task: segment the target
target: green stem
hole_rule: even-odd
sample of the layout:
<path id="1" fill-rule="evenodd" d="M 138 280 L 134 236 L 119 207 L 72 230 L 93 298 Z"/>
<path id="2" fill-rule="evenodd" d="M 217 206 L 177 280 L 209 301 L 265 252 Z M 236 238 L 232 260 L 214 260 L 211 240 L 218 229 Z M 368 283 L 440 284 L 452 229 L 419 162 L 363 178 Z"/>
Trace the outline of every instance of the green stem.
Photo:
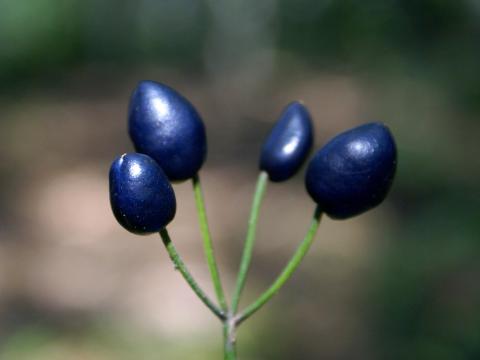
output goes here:
<path id="1" fill-rule="evenodd" d="M 223 329 L 224 339 L 224 360 L 236 360 L 236 325 L 234 319 L 230 313 L 224 321 Z"/>
<path id="2" fill-rule="evenodd" d="M 236 316 L 236 325 L 238 325 L 244 321 L 257 311 L 272 298 L 292 275 L 297 268 L 308 251 L 314 239 L 316 233 L 318 229 L 322 213 L 319 207 L 317 207 L 314 214 L 310 227 L 305 237 L 299 246 L 291 259 L 273 284 L 250 305 Z"/>
<path id="3" fill-rule="evenodd" d="M 217 298 L 223 312 L 228 312 L 228 306 L 225 297 L 220 278 L 216 261 L 207 218 L 204 199 L 199 176 L 197 174 L 192 179 L 196 205 L 199 218 L 200 226 L 203 242 L 204 251 L 210 273 Z"/>
<path id="4" fill-rule="evenodd" d="M 200 299 L 219 319 L 223 321 L 226 317 L 225 313 L 214 304 L 199 286 L 188 270 L 177 251 L 172 242 L 166 228 L 159 231 L 164 244 L 171 259 L 174 264 L 175 269 L 179 270 L 182 275 L 191 288 Z"/>
<path id="5" fill-rule="evenodd" d="M 241 261 L 234 293 L 232 300 L 232 313 L 236 313 L 239 303 L 242 291 L 244 287 L 249 268 L 251 261 L 256 232 L 256 229 L 259 215 L 259 211 L 266 188 L 268 177 L 266 172 L 262 171 L 259 175 L 257 182 L 252 206 L 248 225 L 248 229 Z"/>

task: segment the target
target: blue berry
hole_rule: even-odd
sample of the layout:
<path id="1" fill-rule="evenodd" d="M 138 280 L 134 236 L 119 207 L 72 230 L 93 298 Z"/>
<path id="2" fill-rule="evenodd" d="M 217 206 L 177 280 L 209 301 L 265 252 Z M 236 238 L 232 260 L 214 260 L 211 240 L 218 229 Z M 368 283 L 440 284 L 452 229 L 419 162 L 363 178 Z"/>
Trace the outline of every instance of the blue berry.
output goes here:
<path id="1" fill-rule="evenodd" d="M 344 219 L 360 214 L 380 204 L 385 198 L 392 184 L 396 169 L 397 159 L 395 142 L 388 128 L 380 123 L 370 123 L 352 129 L 336 136 L 315 154 L 308 167 L 306 175 L 306 187 L 309 194 L 325 213 L 333 218 Z"/>
<path id="2" fill-rule="evenodd" d="M 153 159 L 146 155 L 137 153 L 129 153 L 116 158 L 111 166 L 109 175 L 110 187 L 110 201 L 113 212 L 118 222 L 129 231 L 138 234 L 147 234 L 159 231 L 174 219 L 176 208 L 176 201 L 173 189 L 168 179 L 159 165 Z"/>
<path id="3" fill-rule="evenodd" d="M 152 81 L 143 81 L 138 84 L 131 97 L 128 114 L 129 133 L 137 151 L 149 155 L 159 163 L 165 173 L 171 181 L 179 181 L 188 179 L 195 176 L 205 161 L 207 149 L 205 128 L 202 119 L 193 106 L 187 99 L 168 86 Z"/>
<path id="4" fill-rule="evenodd" d="M 287 180 L 295 174 L 301 166 L 306 158 L 313 144 L 313 127 L 310 115 L 306 107 L 299 102 L 291 102 L 283 111 L 264 143 L 262 148 L 260 160 L 260 169 L 268 173 L 270 180 L 275 182 L 279 182 Z"/>

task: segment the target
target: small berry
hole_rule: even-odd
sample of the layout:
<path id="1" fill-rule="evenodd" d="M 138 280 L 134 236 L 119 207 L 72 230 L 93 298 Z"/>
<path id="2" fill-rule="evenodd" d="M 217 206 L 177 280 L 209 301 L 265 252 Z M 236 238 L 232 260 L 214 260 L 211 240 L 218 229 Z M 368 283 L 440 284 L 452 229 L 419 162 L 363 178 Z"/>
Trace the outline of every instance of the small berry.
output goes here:
<path id="1" fill-rule="evenodd" d="M 207 151 L 205 127 L 200 116 L 189 101 L 170 87 L 153 81 L 143 81 L 138 84 L 131 97 L 128 114 L 129 133 L 137 151 L 149 155 L 157 161 L 171 181 L 179 181 L 188 179 L 195 176 L 205 161 Z"/>
<path id="2" fill-rule="evenodd" d="M 146 155 L 137 153 L 129 153 L 116 158 L 111 166 L 109 175 L 110 189 L 110 201 L 113 212 L 118 222 L 129 231 L 138 234 L 147 234 L 159 231 L 174 219 L 176 208 L 176 201 L 173 189 L 168 179 L 159 165 L 153 159 Z"/>
<path id="3" fill-rule="evenodd" d="M 299 102 L 291 102 L 283 111 L 264 143 L 262 148 L 260 160 L 260 169 L 268 173 L 270 180 L 275 182 L 279 182 L 287 180 L 295 174 L 301 166 L 306 158 L 313 144 L 313 127 L 310 115 L 306 107 Z"/>
<path id="4" fill-rule="evenodd" d="M 370 123 L 352 129 L 336 136 L 315 154 L 308 167 L 306 175 L 306 187 L 309 194 L 324 212 L 333 218 L 344 219 L 360 214 L 380 204 L 385 198 L 392 184 L 396 169 L 397 159 L 395 142 L 388 128 L 380 123 Z"/>

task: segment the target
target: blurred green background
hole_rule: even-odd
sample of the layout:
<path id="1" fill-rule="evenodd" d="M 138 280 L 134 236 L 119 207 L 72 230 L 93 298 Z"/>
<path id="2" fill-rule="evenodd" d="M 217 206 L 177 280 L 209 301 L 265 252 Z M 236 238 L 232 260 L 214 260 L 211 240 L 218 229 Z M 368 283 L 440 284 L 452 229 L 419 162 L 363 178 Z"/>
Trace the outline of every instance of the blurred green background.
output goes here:
<path id="1" fill-rule="evenodd" d="M 231 294 L 242 245 L 261 143 L 284 105 L 295 98 L 305 101 L 315 120 L 317 148 L 341 130 L 372 120 L 386 121 L 397 139 L 400 167 L 389 199 L 377 209 L 348 221 L 324 220 L 314 247 L 295 276 L 271 303 L 238 330 L 239 359 L 480 359 L 480 184 L 480 2 L 476 0 L 264 0 L 199 1 L 185 0 L 94 1 L 90 0 L 0 0 L 0 359 L 221 359 L 221 326 L 197 300 L 170 265 L 158 236 L 140 237 L 129 234 L 116 223 L 109 209 L 107 172 L 113 157 L 132 149 L 126 130 L 126 110 L 130 93 L 140 79 L 151 79 L 169 84 L 189 98 L 203 116 L 209 137 L 209 156 L 202 173 L 209 215 L 224 281 Z M 303 172 L 288 183 L 270 186 L 262 211 L 258 238 L 243 307 L 270 284 L 306 231 L 313 206 L 303 187 Z M 203 258 L 190 183 L 175 184 L 179 212 L 171 228 L 173 239 L 199 282 L 212 294 Z"/>

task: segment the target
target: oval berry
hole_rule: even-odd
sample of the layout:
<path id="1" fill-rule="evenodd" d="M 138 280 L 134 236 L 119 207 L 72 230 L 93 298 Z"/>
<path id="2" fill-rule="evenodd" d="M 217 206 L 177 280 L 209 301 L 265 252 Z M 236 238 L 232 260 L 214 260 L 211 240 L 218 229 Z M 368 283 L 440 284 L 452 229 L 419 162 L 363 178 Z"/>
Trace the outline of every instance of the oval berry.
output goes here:
<path id="1" fill-rule="evenodd" d="M 173 189 L 167 177 L 159 165 L 153 159 L 146 155 L 137 153 L 129 153 L 116 158 L 111 166 L 109 175 L 110 189 L 110 201 L 113 212 L 118 222 L 129 231 L 138 234 L 147 234 L 159 231 L 174 219 L 176 208 L 176 201 Z"/>
<path id="2" fill-rule="evenodd" d="M 138 84 L 131 97 L 128 114 L 129 133 L 137 152 L 149 155 L 157 161 L 170 180 L 175 181 L 185 180 L 195 176 L 205 161 L 207 148 L 205 128 L 201 117 L 189 101 L 170 87 L 153 81 L 143 81 Z"/>
<path id="3" fill-rule="evenodd" d="M 268 173 L 270 180 L 275 182 L 279 182 L 287 180 L 295 174 L 304 162 L 313 144 L 313 127 L 310 114 L 305 106 L 299 102 L 291 102 L 283 111 L 264 143 L 261 151 L 260 164 L 260 169 Z"/>
<path id="4" fill-rule="evenodd" d="M 306 187 L 309 194 L 325 213 L 333 218 L 344 219 L 360 214 L 380 204 L 385 198 L 391 186 L 395 173 L 397 161 L 396 148 L 393 137 L 388 128 L 380 123 L 370 123 L 352 129 L 336 136 L 315 154 L 308 167 L 306 175 Z"/>

